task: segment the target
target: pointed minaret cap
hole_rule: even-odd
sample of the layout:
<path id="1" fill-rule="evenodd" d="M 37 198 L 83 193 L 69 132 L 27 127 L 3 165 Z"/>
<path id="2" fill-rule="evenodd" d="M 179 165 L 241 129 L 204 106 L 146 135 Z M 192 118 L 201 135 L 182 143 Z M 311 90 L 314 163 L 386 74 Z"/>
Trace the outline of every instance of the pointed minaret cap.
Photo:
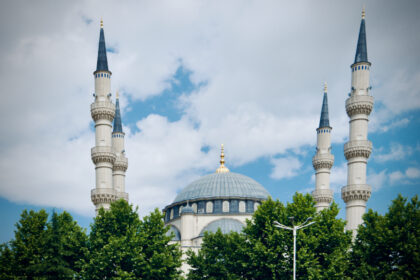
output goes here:
<path id="1" fill-rule="evenodd" d="M 98 48 L 97 67 L 95 72 L 100 71 L 106 71 L 110 72 L 108 69 L 107 57 L 105 41 L 104 35 L 103 22 L 101 18 L 99 44 Z"/>
<path id="2" fill-rule="evenodd" d="M 329 120 L 328 100 L 327 95 L 327 83 L 324 83 L 324 94 L 322 107 L 320 120 L 319 127 L 320 128 L 326 127 L 330 127 Z"/>
<path id="3" fill-rule="evenodd" d="M 119 102 L 119 94 L 117 90 L 116 95 L 116 105 L 114 122 L 113 129 L 113 133 L 123 133 L 121 117 Z"/>
<path id="4" fill-rule="evenodd" d="M 221 154 L 220 165 L 219 167 L 216 171 L 216 173 L 225 173 L 229 172 L 229 169 L 223 164 L 225 163 L 224 156 L 224 146 L 225 145 L 221 144 Z"/>
<path id="5" fill-rule="evenodd" d="M 361 62 L 367 62 L 369 63 L 368 59 L 367 50 L 366 30 L 365 25 L 365 8 L 363 8 L 362 12 L 362 16 L 358 39 L 356 53 L 355 57 L 354 64 Z"/>

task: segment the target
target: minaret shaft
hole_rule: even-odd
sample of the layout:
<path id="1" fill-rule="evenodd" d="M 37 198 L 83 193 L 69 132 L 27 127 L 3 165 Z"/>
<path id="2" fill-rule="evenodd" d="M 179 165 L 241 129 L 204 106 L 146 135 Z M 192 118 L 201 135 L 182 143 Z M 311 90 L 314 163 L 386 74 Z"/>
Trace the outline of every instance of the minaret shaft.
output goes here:
<path id="1" fill-rule="evenodd" d="M 352 75 L 350 96 L 346 101 L 346 109 L 347 113 L 350 118 L 349 125 L 349 140 L 344 146 L 344 153 L 347 160 L 348 169 L 347 180 L 347 185 L 342 188 L 342 197 L 346 205 L 346 218 L 347 222 L 346 229 L 352 231 L 354 239 L 357 233 L 358 226 L 363 223 L 362 217 L 365 212 L 366 207 L 366 203 L 371 194 L 371 188 L 366 182 L 366 177 L 367 161 L 372 150 L 372 144 L 368 139 L 368 117 L 373 109 L 374 99 L 369 93 L 370 87 L 369 80 L 370 68 L 371 64 L 367 59 L 366 37 L 364 11 L 360 29 L 355 61 L 351 66 Z"/>

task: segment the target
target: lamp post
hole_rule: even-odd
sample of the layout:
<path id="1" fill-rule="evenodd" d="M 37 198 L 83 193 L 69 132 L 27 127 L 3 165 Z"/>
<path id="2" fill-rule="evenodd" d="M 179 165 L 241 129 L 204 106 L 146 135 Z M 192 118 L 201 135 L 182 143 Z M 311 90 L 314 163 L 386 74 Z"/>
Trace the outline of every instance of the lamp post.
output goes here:
<path id="1" fill-rule="evenodd" d="M 311 222 L 310 222 L 312 219 L 312 217 L 307 218 L 305 222 L 300 225 L 295 226 L 293 222 L 294 218 L 295 217 L 289 217 L 289 219 L 293 221 L 292 222 L 293 227 L 289 227 L 279 223 L 280 222 L 275 221 L 273 222 L 275 227 L 276 227 L 293 231 L 293 280 L 296 280 L 296 242 L 297 230 L 307 227 L 315 223 L 315 221 Z"/>

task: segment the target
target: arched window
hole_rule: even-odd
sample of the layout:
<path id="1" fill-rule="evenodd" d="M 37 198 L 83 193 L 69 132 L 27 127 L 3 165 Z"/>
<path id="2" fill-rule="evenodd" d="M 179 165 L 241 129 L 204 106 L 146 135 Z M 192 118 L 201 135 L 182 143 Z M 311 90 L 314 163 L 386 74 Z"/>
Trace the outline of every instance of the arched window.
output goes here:
<path id="1" fill-rule="evenodd" d="M 181 215 L 183 208 L 183 206 L 180 206 L 179 209 L 179 215 Z"/>
<path id="2" fill-rule="evenodd" d="M 222 207 L 222 211 L 225 213 L 228 213 L 229 211 L 229 201 L 223 201 Z"/>
<path id="3" fill-rule="evenodd" d="M 241 213 L 245 213 L 246 208 L 245 201 L 240 201 L 239 204 L 239 212 Z"/>
<path id="4" fill-rule="evenodd" d="M 173 219 L 174 213 L 173 207 L 170 212 L 170 219 Z"/>
<path id="5" fill-rule="evenodd" d="M 255 202 L 254 205 L 254 212 L 257 210 L 260 204 L 259 202 Z"/>
<path id="6" fill-rule="evenodd" d="M 206 213 L 213 213 L 213 203 L 212 201 L 208 201 L 206 204 Z"/>
<path id="7" fill-rule="evenodd" d="M 192 206 L 194 213 L 197 213 L 197 203 L 193 203 Z"/>

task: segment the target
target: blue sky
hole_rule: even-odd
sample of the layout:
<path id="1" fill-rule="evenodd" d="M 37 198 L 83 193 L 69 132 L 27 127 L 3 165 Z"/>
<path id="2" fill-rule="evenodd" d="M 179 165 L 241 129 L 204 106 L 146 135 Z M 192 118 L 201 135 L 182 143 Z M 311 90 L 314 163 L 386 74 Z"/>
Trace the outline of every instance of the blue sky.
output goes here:
<path id="1" fill-rule="evenodd" d="M 346 163 L 342 150 L 348 134 L 348 118 L 345 112 L 344 103 L 350 88 L 350 66 L 354 59 L 363 2 L 307 1 L 292 3 L 273 1 L 184 1 L 127 1 L 124 5 L 106 1 L 60 3 L 40 1 L 38 5 L 16 1 L 1 4 L 0 79 L 2 85 L 0 159 L 0 242 L 10 240 L 22 209 L 68 210 L 82 226 L 88 228 L 94 214 L 94 208 L 90 200 L 90 191 L 94 185 L 94 167 L 90 159 L 90 149 L 94 144 L 93 124 L 89 110 L 94 89 L 92 73 L 95 69 L 100 17 L 104 19 L 109 68 L 113 72 L 111 92 L 120 91 L 123 123 L 126 134 L 126 153 L 129 160 L 126 185 L 132 203 L 139 206 L 141 215 L 145 215 L 155 207 L 162 208 L 173 200 L 177 192 L 193 180 L 214 171 L 218 166 L 220 144 L 225 143 L 226 164 L 231 171 L 247 175 L 261 183 L 276 199 L 289 203 L 295 192 L 308 192 L 314 189 L 314 172 L 311 161 L 315 151 L 316 133 L 322 103 L 323 83 L 328 82 L 329 106 L 335 162 L 331 175 L 331 188 L 335 191 L 334 198 L 341 208 L 340 217 L 345 217 L 345 206 L 340 196 L 340 188 L 346 184 Z M 366 18 L 368 57 L 372 63 L 371 74 L 372 94 L 375 98 L 375 107 L 370 117 L 369 138 L 375 146 L 368 163 L 368 183 L 374 188 L 367 207 L 383 213 L 399 192 L 408 198 L 418 194 L 420 189 L 420 54 L 420 39 L 415 33 L 420 29 L 419 6 L 416 1 L 407 1 L 401 4 L 390 1 L 369 1 L 366 5 Z"/>

